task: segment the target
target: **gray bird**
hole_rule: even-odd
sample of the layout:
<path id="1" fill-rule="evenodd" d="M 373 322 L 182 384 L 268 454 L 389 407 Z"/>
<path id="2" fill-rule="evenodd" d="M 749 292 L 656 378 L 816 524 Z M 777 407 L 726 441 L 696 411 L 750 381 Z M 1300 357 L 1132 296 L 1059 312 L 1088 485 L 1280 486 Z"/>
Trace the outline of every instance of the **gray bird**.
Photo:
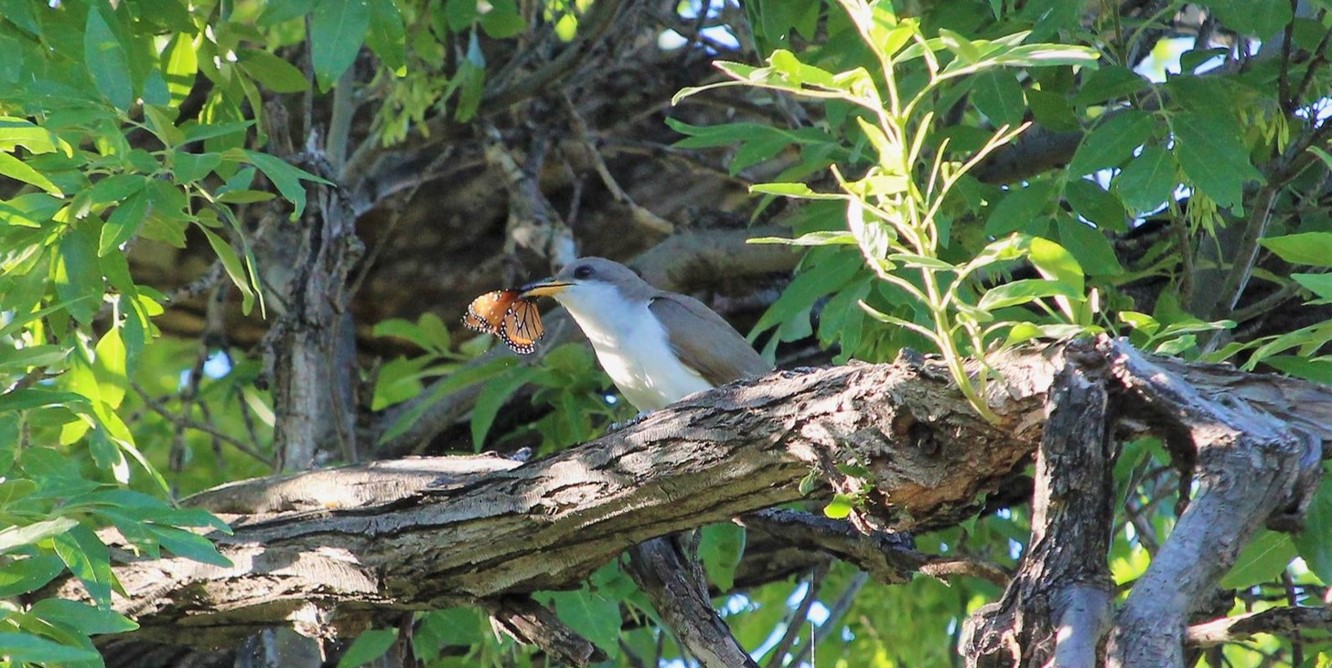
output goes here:
<path id="1" fill-rule="evenodd" d="M 628 401 L 642 412 L 657 410 L 688 395 L 740 379 L 759 376 L 773 369 L 733 327 L 701 302 L 689 296 L 656 289 L 622 264 L 594 256 L 572 261 L 555 276 L 523 287 L 523 297 L 551 296 L 564 306 L 590 340 L 603 368 Z"/>

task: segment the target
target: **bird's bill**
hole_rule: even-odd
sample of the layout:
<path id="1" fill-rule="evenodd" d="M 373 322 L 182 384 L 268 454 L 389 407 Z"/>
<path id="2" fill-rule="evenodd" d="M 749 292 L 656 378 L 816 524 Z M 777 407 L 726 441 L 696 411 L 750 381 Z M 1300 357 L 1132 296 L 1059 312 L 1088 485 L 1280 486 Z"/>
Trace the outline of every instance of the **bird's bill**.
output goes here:
<path id="1" fill-rule="evenodd" d="M 535 282 L 522 287 L 521 298 L 527 298 L 545 296 L 554 296 L 562 292 L 573 285 L 572 283 L 563 281 L 557 281 L 553 279 L 546 279 L 546 280 Z"/>

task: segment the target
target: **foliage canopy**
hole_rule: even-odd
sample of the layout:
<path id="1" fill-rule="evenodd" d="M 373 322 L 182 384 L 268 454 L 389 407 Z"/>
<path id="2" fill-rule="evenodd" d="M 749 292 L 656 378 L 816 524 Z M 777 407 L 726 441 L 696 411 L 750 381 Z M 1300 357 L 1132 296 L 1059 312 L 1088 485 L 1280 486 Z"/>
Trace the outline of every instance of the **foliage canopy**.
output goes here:
<path id="1" fill-rule="evenodd" d="M 698 181 L 733 197 L 737 184 L 758 196 L 741 202 L 759 244 L 792 245 L 788 271 L 736 269 L 761 312 L 736 312 L 765 356 L 784 361 L 887 362 L 905 348 L 937 353 L 982 415 L 990 372 L 965 366 L 1014 345 L 1105 332 L 1152 352 L 1330 382 L 1332 230 L 1328 215 L 1330 6 L 1324 2 L 813 1 L 637 3 L 626 0 L 336 0 L 197 2 L 174 0 L 0 0 L 0 12 L 0 519 L 0 652 L 10 664 L 104 665 L 92 636 L 133 631 L 137 623 L 110 607 L 118 586 L 100 530 L 115 528 L 141 553 L 225 564 L 202 530 L 229 531 L 220 519 L 172 500 L 226 481 L 311 466 L 458 448 L 555 451 L 592 438 L 628 414 L 582 344 L 560 344 L 529 365 L 488 351 L 488 339 L 455 340 L 454 310 L 429 308 L 426 281 L 387 280 L 414 306 L 379 310 L 373 273 L 397 262 L 392 245 L 457 234 L 455 290 L 466 293 L 478 272 L 492 285 L 569 258 L 575 247 L 628 256 L 675 235 L 725 233 L 725 225 L 688 227 L 679 197 Z M 736 590 L 746 532 L 729 524 L 701 528 L 699 556 L 733 635 L 765 665 L 949 665 L 965 616 L 1003 591 L 985 580 L 876 584 L 845 562 Z M 1299 533 L 1262 532 L 1226 576 L 1218 615 L 1325 604 L 1332 579 L 1332 492 L 1324 485 Z M 533 596 L 618 665 L 675 665 L 683 650 L 620 564 L 610 563 L 573 588 Z M 1122 442 L 1115 466 L 1119 506 L 1108 567 L 1126 593 L 1170 534 L 1190 478 L 1157 440 Z M 382 628 L 339 646 L 342 666 L 382 660 L 402 645 L 427 666 L 540 665 L 542 654 L 494 634 L 479 607 L 420 612 L 409 639 Z M 297 462 L 289 374 L 308 320 L 359 349 L 309 348 L 340 369 L 348 397 L 315 458 Z M 1030 542 L 1030 511 L 1016 502 L 914 538 L 920 549 L 1014 567 Z M 1226 644 L 1199 655 L 1205 665 L 1311 665 L 1332 646 L 1325 628 Z M 630 149 L 697 169 L 656 170 L 660 190 L 636 182 Z M 313 316 L 299 290 L 327 269 L 332 317 Z M 867 489 L 811 505 L 840 520 L 873 500 Z M 42 588 L 65 576 L 82 581 L 91 603 L 49 598 Z M 675 286 L 714 289 L 727 283 L 723 266 Z M 362 256 L 356 232 L 377 242 Z"/>

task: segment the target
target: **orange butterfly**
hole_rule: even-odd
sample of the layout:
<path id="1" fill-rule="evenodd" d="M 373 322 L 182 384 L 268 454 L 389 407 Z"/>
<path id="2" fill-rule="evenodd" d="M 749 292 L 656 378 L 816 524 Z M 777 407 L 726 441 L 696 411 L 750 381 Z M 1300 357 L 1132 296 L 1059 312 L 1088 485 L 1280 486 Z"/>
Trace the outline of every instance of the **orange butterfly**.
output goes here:
<path id="1" fill-rule="evenodd" d="M 469 329 L 498 336 L 517 354 L 529 354 L 535 351 L 537 343 L 545 334 L 537 306 L 533 300 L 520 298 L 521 290 L 510 289 L 489 292 L 475 299 L 469 306 L 462 319 L 463 324 Z"/>

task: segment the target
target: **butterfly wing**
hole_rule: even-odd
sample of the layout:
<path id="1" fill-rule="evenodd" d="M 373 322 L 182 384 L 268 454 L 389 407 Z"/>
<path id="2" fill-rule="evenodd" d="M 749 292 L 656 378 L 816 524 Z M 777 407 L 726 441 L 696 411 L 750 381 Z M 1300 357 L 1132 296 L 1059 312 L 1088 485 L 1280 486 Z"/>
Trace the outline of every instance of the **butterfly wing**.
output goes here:
<path id="1" fill-rule="evenodd" d="M 529 354 L 535 351 L 537 342 L 543 337 L 545 333 L 538 308 L 533 300 L 525 299 L 516 299 L 510 305 L 505 313 L 498 333 L 504 342 L 517 354 Z"/>
<path id="2" fill-rule="evenodd" d="M 493 334 L 500 334 L 506 314 L 520 293 L 518 290 L 500 290 L 486 293 L 472 301 L 462 319 L 462 323 L 469 329 L 479 332 Z"/>

